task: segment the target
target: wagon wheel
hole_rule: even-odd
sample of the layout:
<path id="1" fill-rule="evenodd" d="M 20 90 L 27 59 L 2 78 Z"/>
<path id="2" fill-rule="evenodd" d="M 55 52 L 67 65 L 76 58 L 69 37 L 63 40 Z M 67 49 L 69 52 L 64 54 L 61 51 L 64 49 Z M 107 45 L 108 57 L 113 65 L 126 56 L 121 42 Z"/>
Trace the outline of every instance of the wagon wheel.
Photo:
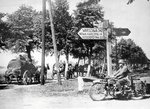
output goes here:
<path id="1" fill-rule="evenodd" d="M 9 84 L 12 82 L 11 79 L 12 74 L 8 74 L 13 70 L 9 69 L 7 71 L 6 69 L 5 76 L 5 81 L 8 85 Z"/>
<path id="2" fill-rule="evenodd" d="M 7 84 L 10 84 L 12 82 L 11 79 L 11 75 L 7 76 L 5 76 L 5 80 Z"/>
<path id="3" fill-rule="evenodd" d="M 26 70 L 23 74 L 23 84 L 27 85 L 27 74 L 28 70 Z"/>
<path id="4" fill-rule="evenodd" d="M 27 85 L 32 83 L 32 79 L 33 78 L 29 77 L 29 72 L 30 71 L 26 70 L 23 75 L 23 82 L 26 86 Z"/>
<path id="5" fill-rule="evenodd" d="M 18 84 L 22 83 L 22 79 L 21 76 L 18 76 L 17 79 Z"/>
<path id="6" fill-rule="evenodd" d="M 36 82 L 40 83 L 40 71 L 38 69 L 33 76 L 34 78 L 34 82 Z"/>
<path id="7" fill-rule="evenodd" d="M 17 79 L 17 83 L 20 84 L 22 83 L 21 70 L 19 69 L 15 70 L 14 69 L 15 77 Z"/>
<path id="8" fill-rule="evenodd" d="M 40 74 L 37 74 L 36 77 L 37 82 L 40 83 Z"/>
<path id="9" fill-rule="evenodd" d="M 40 83 L 40 74 L 36 74 L 36 77 L 35 75 L 34 80 L 38 83 Z"/>

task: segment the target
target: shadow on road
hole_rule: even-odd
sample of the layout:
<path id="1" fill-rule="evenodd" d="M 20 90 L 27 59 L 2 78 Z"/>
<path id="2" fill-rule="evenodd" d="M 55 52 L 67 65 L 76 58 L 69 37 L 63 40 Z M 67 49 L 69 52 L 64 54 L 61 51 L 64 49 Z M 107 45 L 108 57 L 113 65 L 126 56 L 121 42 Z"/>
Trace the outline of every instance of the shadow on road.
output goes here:
<path id="1" fill-rule="evenodd" d="M 8 89 L 9 85 L 8 87 L 8 84 L 0 84 L 0 90 Z"/>
<path id="2" fill-rule="evenodd" d="M 103 101 L 116 100 L 124 101 L 135 100 L 140 100 L 149 99 L 150 98 L 150 94 L 145 95 L 143 98 L 138 97 L 140 98 L 136 97 L 132 98 L 129 99 L 121 97 L 119 98 L 107 97 L 102 100 L 99 101 Z"/>
<path id="3" fill-rule="evenodd" d="M 142 99 L 146 99 L 150 98 L 150 94 L 147 95 L 142 98 Z"/>

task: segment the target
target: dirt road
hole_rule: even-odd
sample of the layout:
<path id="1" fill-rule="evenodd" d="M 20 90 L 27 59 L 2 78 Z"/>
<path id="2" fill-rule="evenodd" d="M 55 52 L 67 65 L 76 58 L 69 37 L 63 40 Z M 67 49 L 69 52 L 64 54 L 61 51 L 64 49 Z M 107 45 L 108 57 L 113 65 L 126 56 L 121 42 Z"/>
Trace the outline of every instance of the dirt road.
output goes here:
<path id="1" fill-rule="evenodd" d="M 30 89 L 30 87 L 35 87 L 37 86 L 27 85 L 29 86 L 22 85 L 20 86 L 16 85 L 15 87 L 13 86 L 8 89 L 0 90 L 0 109 L 52 109 L 63 108 L 61 109 L 70 108 L 94 109 L 92 108 L 101 109 L 149 109 L 150 107 L 150 99 L 148 95 L 145 99 L 139 100 L 130 100 L 124 101 L 111 99 L 103 101 L 93 101 L 89 98 L 88 94 L 77 96 L 44 96 L 39 94 L 38 91 L 31 92 L 24 89 Z M 49 93 L 48 91 L 47 93 Z"/>

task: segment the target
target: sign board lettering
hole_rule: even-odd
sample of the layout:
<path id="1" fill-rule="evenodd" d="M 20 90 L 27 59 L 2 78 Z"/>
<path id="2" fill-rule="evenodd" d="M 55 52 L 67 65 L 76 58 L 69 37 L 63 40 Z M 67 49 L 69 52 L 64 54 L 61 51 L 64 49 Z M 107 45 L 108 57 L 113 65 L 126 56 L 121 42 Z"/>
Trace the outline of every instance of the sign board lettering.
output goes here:
<path id="1" fill-rule="evenodd" d="M 81 28 L 78 33 L 79 36 L 83 39 L 106 39 L 106 37 L 104 37 L 103 29 L 97 28 Z"/>

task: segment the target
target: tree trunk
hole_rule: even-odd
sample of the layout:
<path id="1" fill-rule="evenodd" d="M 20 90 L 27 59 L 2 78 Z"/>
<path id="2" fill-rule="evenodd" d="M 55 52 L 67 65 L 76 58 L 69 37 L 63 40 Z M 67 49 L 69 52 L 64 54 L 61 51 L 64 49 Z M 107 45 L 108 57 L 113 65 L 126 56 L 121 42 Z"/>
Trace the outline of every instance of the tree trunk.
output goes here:
<path id="1" fill-rule="evenodd" d="M 103 63 L 101 73 L 104 74 L 105 66 L 105 57 L 104 59 L 104 63 L 103 61 L 104 65 Z"/>
<path id="2" fill-rule="evenodd" d="M 91 57 L 92 51 L 92 47 L 90 47 L 89 52 L 89 54 L 88 59 L 89 59 L 88 63 L 88 67 L 86 76 L 89 77 L 90 76 L 91 64 Z"/>
<path id="3" fill-rule="evenodd" d="M 77 64 L 78 65 L 77 68 L 77 78 L 79 75 L 79 71 L 80 73 L 79 68 L 80 59 L 79 57 Z"/>
<path id="4" fill-rule="evenodd" d="M 80 59 L 79 57 L 77 64 L 79 67 Z"/>
<path id="5" fill-rule="evenodd" d="M 26 46 L 26 51 L 29 61 L 32 62 L 31 53 L 31 46 L 29 45 L 30 46 Z"/>
<path id="6" fill-rule="evenodd" d="M 84 64 L 85 66 L 85 62 L 86 60 L 84 56 L 84 58 Z"/>
<path id="7" fill-rule="evenodd" d="M 58 63 L 60 60 L 60 53 L 58 51 Z"/>
<path id="8" fill-rule="evenodd" d="M 91 57 L 89 57 L 88 67 L 86 76 L 89 77 L 90 76 L 91 64 Z"/>
<path id="9" fill-rule="evenodd" d="M 57 45 L 55 36 L 55 32 L 53 20 L 52 11 L 52 5 L 51 0 L 49 0 L 49 13 L 51 25 L 52 37 L 53 44 L 54 48 L 54 52 L 56 64 L 57 74 L 58 84 L 61 85 L 62 85 L 61 78 L 59 70 L 59 65 L 58 56 Z"/>
<path id="10" fill-rule="evenodd" d="M 61 78 L 60 70 L 59 69 L 59 64 L 60 66 L 59 62 L 60 58 L 60 53 L 58 53 L 57 57 L 58 55 L 57 59 L 58 57 L 58 62 L 56 62 L 56 64 L 57 68 L 56 66 L 57 71 L 56 69 L 57 74 L 57 78 L 59 86 L 60 85 L 62 85 Z"/>
<path id="11" fill-rule="evenodd" d="M 65 65 L 66 63 L 65 68 L 65 79 L 67 79 L 68 75 L 68 70 L 69 58 L 69 54 L 66 54 L 66 61 Z"/>

